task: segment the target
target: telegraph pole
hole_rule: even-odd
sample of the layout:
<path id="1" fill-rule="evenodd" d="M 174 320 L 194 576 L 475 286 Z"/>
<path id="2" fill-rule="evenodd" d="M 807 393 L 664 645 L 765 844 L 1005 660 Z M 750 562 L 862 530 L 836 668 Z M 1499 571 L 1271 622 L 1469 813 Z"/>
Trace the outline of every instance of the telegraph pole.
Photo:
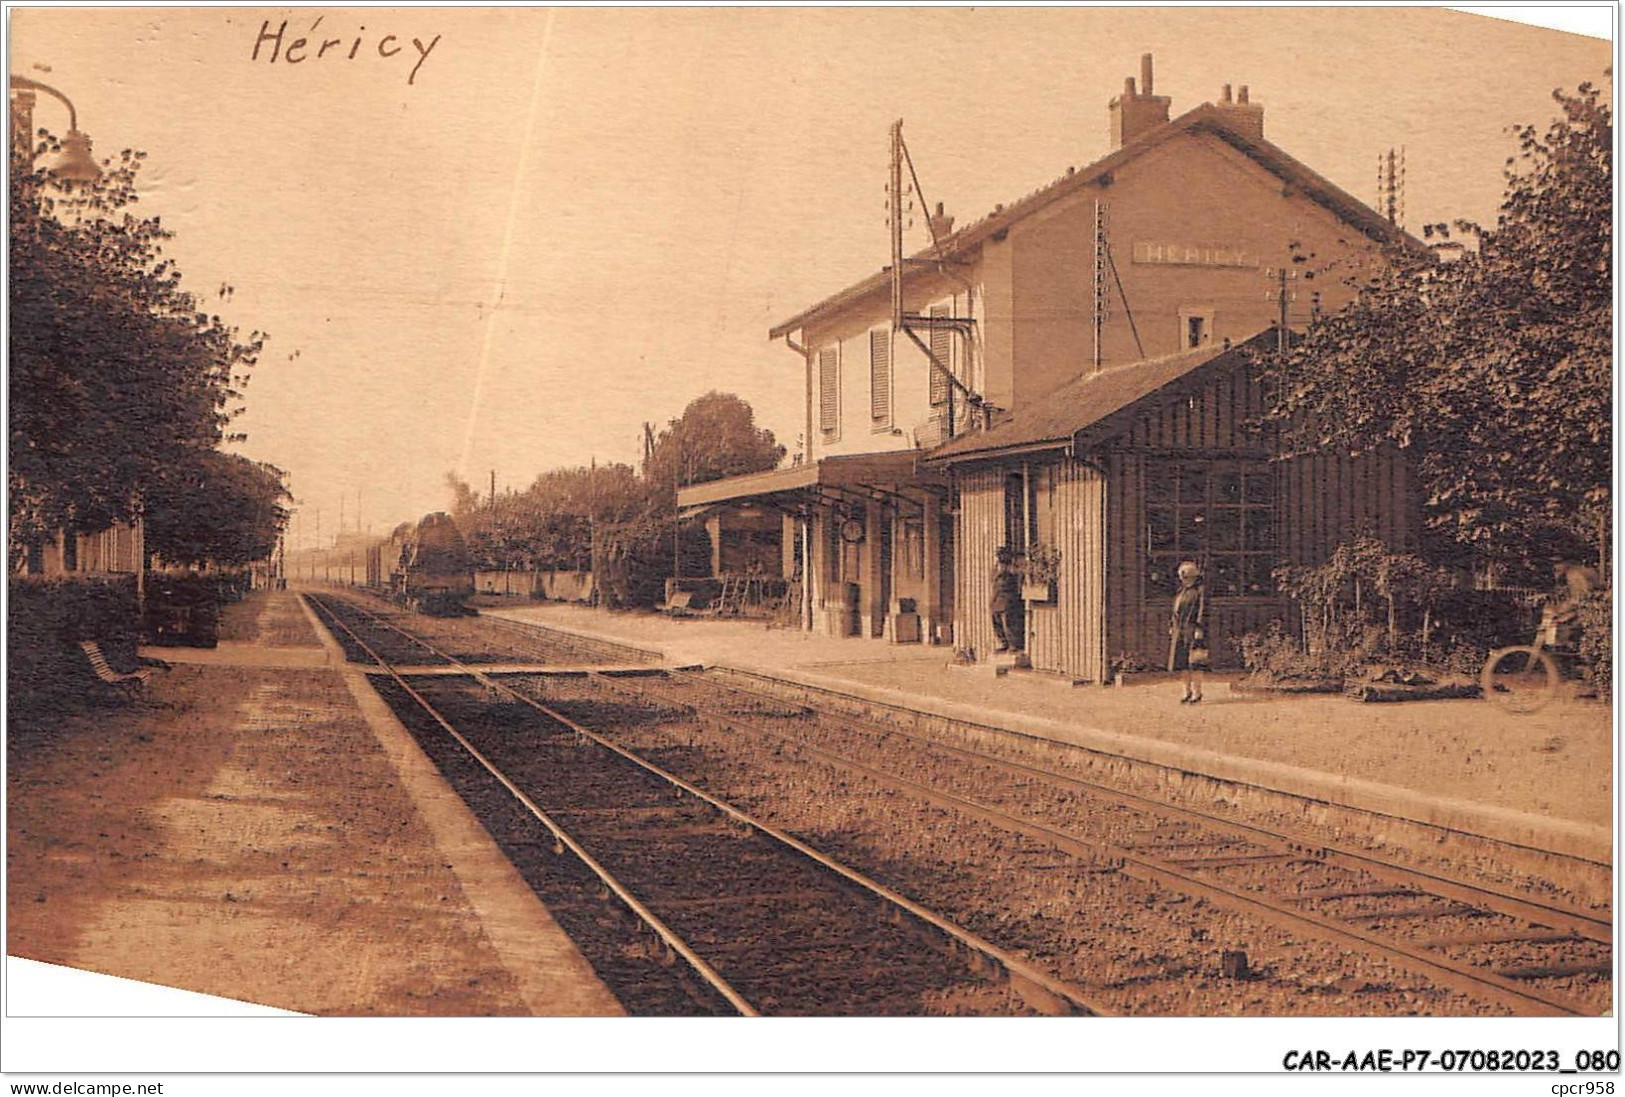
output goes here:
<path id="1" fill-rule="evenodd" d="M 1296 296 L 1288 290 L 1288 281 L 1296 279 L 1296 273 L 1283 265 L 1277 271 L 1265 273 L 1267 277 L 1272 274 L 1277 284 L 1274 290 L 1266 292 L 1266 299 L 1274 295 L 1278 308 L 1277 330 L 1278 334 L 1278 350 L 1284 352 L 1287 348 L 1288 337 L 1287 332 L 1289 302 Z"/>
<path id="2" fill-rule="evenodd" d="M 1098 373 L 1103 365 L 1103 347 L 1104 325 L 1107 319 L 1108 297 L 1107 277 L 1109 259 L 1107 233 L 1107 207 L 1105 202 L 1097 199 L 1094 204 L 1093 228 L 1092 301 L 1093 369 Z"/>
<path id="3" fill-rule="evenodd" d="M 903 157 L 902 118 L 893 123 L 891 130 L 889 191 L 890 195 L 891 279 L 892 319 L 894 330 L 903 328 L 903 230 L 904 203 L 902 189 L 902 163 Z"/>

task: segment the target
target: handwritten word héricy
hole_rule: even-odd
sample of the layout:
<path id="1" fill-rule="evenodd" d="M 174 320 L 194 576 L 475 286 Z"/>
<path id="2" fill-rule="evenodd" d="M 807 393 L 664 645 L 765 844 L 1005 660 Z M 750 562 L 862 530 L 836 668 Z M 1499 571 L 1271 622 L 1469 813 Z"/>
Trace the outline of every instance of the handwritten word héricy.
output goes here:
<path id="1" fill-rule="evenodd" d="M 284 20 L 274 32 L 270 29 L 268 20 L 264 21 L 254 44 L 251 60 L 260 60 L 262 47 L 269 46 L 267 53 L 270 64 L 280 60 L 288 64 L 298 64 L 307 60 L 321 60 L 331 51 L 349 61 L 375 53 L 386 60 L 404 52 L 397 35 L 385 34 L 372 43 L 364 25 L 353 38 L 313 38 L 324 17 L 318 17 L 305 36 L 287 38 L 288 21 Z M 438 34 L 426 45 L 416 36 L 409 40 L 417 52 L 417 59 L 409 74 L 407 84 L 412 85 L 420 68 L 441 38 Z M 363 42 L 369 43 L 369 48 L 362 53 Z"/>

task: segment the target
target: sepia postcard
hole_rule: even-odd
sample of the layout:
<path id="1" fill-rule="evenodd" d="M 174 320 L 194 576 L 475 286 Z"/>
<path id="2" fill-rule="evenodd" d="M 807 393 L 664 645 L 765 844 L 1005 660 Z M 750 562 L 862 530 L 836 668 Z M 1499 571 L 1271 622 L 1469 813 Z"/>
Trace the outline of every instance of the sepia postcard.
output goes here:
<path id="1" fill-rule="evenodd" d="M 4 1072 L 67 1093 L 272 1092 L 302 1074 L 319 1092 L 531 1085 L 530 1073 L 1242 1073 L 1281 1087 L 1311 1076 L 1422 1074 L 1569 1097 L 1609 1093 L 1620 1069 L 1614 952 L 1614 5 L 1462 11 L 1424 7 L 86 7 L 9 5 L 8 526 Z"/>

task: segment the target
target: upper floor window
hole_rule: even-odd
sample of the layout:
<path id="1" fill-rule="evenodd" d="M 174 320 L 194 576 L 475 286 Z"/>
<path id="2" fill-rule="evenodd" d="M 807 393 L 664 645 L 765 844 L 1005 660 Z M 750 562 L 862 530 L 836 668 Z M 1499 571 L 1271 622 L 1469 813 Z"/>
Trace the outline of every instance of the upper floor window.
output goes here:
<path id="1" fill-rule="evenodd" d="M 1182 350 L 1194 349 L 1209 345 L 1213 339 L 1214 311 L 1212 307 L 1184 307 L 1179 310 L 1180 346 Z"/>
<path id="2" fill-rule="evenodd" d="M 839 348 L 831 347 L 819 351 L 820 423 L 822 431 L 829 435 L 839 430 Z"/>
<path id="3" fill-rule="evenodd" d="M 892 392 L 891 339 L 890 330 L 877 328 L 869 333 L 871 397 L 871 418 L 873 427 L 877 429 L 889 429 L 892 424 Z"/>

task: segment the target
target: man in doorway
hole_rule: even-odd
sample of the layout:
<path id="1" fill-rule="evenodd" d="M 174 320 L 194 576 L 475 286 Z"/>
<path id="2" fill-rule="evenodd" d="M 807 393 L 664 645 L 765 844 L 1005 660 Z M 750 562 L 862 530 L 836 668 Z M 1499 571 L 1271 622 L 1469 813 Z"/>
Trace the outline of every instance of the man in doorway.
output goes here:
<path id="1" fill-rule="evenodd" d="M 1023 650 L 1024 643 L 1023 605 L 1021 595 L 1021 575 L 1014 564 L 1015 554 L 1009 546 L 1001 546 L 996 552 L 997 566 L 993 574 L 990 608 L 994 631 L 998 641 L 997 653 Z"/>

